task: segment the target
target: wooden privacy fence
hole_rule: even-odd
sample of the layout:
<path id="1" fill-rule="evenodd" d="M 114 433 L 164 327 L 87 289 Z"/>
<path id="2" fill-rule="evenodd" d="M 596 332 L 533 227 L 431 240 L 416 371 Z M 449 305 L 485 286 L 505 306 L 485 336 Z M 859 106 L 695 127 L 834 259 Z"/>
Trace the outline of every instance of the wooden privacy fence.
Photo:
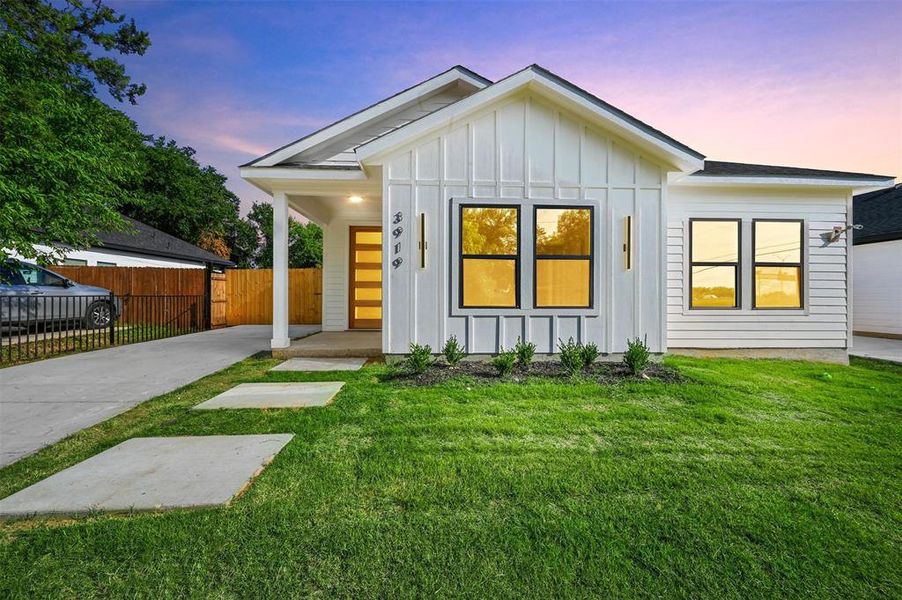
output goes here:
<path id="1" fill-rule="evenodd" d="M 271 269 L 231 269 L 226 271 L 226 321 L 229 326 L 243 324 L 272 324 L 273 299 L 272 294 L 273 273 Z M 289 269 L 289 322 L 293 324 L 317 324 L 321 322 L 322 272 L 319 268 Z"/>
<path id="2" fill-rule="evenodd" d="M 158 296 L 189 295 L 205 295 L 206 269 L 165 268 L 153 267 L 104 267 L 82 266 L 54 266 L 52 270 L 80 284 L 102 287 L 112 291 L 118 296 L 135 295 Z"/>
<path id="3" fill-rule="evenodd" d="M 169 327 L 171 331 L 184 332 L 198 331 L 207 328 L 207 306 L 206 269 L 195 269 L 138 267 L 57 266 L 52 270 L 80 284 L 101 287 L 112 291 L 118 299 L 121 313 L 117 321 L 118 325 L 144 325 L 158 328 Z M 224 325 L 211 318 L 210 326 Z"/>

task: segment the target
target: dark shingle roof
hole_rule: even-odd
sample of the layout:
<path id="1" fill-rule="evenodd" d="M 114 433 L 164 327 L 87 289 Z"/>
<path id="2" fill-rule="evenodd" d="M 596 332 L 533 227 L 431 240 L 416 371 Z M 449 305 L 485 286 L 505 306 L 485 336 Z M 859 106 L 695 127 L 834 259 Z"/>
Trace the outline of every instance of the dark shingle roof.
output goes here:
<path id="1" fill-rule="evenodd" d="M 824 179 L 849 179 L 881 181 L 894 178 L 890 176 L 859 173 L 805 168 L 717 161 L 706 160 L 703 169 L 694 173 L 693 176 L 783 177 L 819 178 Z"/>
<path id="2" fill-rule="evenodd" d="M 124 231 L 115 231 L 99 232 L 97 236 L 101 242 L 100 247 L 108 249 L 132 252 L 156 256 L 211 264 L 221 266 L 235 266 L 232 262 L 171 235 L 150 226 L 128 217 L 123 217 L 130 227 Z"/>
<path id="3" fill-rule="evenodd" d="M 862 230 L 855 230 L 853 234 L 853 244 L 861 244 L 902 239 L 902 184 L 898 184 L 891 188 L 866 193 L 855 196 L 853 200 L 853 218 L 855 223 L 863 225 Z"/>

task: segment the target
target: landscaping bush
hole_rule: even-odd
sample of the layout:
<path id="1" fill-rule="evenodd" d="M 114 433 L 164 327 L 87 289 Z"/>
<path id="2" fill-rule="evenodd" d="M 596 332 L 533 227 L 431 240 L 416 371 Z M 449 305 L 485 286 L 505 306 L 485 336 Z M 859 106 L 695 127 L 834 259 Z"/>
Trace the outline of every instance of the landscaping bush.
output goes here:
<path id="1" fill-rule="evenodd" d="M 648 365 L 650 354 L 646 341 L 648 336 L 641 340 L 638 337 L 633 340 L 627 339 L 628 348 L 623 357 L 623 361 L 629 368 L 632 374 L 637 375 L 642 373 Z"/>
<path id="2" fill-rule="evenodd" d="M 536 347 L 534 343 L 525 342 L 518 338 L 518 341 L 514 348 L 518 364 L 524 369 L 528 369 L 533 360 Z"/>
<path id="3" fill-rule="evenodd" d="M 492 359 L 492 364 L 498 372 L 499 376 L 504 377 L 510 375 L 513 370 L 514 365 L 517 360 L 517 353 L 513 350 L 504 351 L 502 347 L 501 352 Z"/>
<path id="4" fill-rule="evenodd" d="M 445 359 L 450 366 L 456 366 L 466 355 L 464 348 L 460 345 L 456 337 L 452 335 L 446 342 L 442 350 Z"/>
<path id="5" fill-rule="evenodd" d="M 571 338 L 565 343 L 559 340 L 560 346 L 560 363 L 570 376 L 574 377 L 581 373 L 584 365 L 583 352 L 583 348 L 581 344 L 577 343 Z"/>
<path id="6" fill-rule="evenodd" d="M 600 351 L 595 343 L 589 343 L 582 346 L 581 351 L 581 356 L 584 368 L 590 367 L 600 355 Z"/>
<path id="7" fill-rule="evenodd" d="M 422 374 L 433 364 L 434 360 L 431 347 L 428 345 L 422 345 L 410 343 L 410 353 L 406 359 L 406 367 L 409 372 L 416 374 Z"/>

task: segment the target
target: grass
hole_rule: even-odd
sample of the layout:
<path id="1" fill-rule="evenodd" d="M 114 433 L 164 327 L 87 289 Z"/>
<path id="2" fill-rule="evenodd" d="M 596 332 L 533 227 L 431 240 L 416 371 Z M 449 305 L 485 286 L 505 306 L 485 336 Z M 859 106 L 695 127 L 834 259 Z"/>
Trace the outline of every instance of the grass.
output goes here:
<path id="1" fill-rule="evenodd" d="M 667 359 L 690 380 L 686 383 L 632 382 L 609 386 L 536 380 L 526 384 L 483 385 L 460 379 L 424 389 L 379 382 L 380 365 L 337 375 L 348 383 L 330 408 L 299 410 L 190 412 L 186 409 L 242 381 L 334 380 L 336 374 L 266 373 L 276 360 L 254 358 L 153 400 L 0 471 L 2 497 L 133 436 L 289 432 L 296 436 L 242 496 L 222 509 L 11 522 L 0 526 L 0 597 L 413 597 L 417 596 L 810 598 L 901 597 L 902 581 L 902 368 L 861 359 L 846 367 L 801 362 Z"/>
<path id="2" fill-rule="evenodd" d="M 9 341 L 0 347 L 0 368 L 27 363 L 63 355 L 95 350 L 111 347 L 108 327 L 89 330 L 85 329 L 69 330 L 50 330 L 39 332 L 22 332 L 20 343 L 18 334 L 3 330 L 3 336 Z M 178 327 L 166 324 L 155 325 L 151 324 L 116 325 L 114 346 L 119 346 L 197 332 L 198 328 Z M 41 339 L 28 339 L 37 337 Z"/>

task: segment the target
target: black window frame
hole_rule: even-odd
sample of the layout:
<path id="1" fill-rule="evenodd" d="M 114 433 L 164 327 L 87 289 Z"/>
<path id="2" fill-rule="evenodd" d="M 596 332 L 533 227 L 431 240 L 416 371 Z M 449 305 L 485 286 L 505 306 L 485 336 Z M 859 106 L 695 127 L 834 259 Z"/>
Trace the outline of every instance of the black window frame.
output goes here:
<path id="1" fill-rule="evenodd" d="M 533 276 L 532 280 L 533 308 L 545 310 L 566 309 L 594 309 L 594 303 L 595 297 L 594 293 L 595 245 L 595 219 L 594 206 L 589 204 L 582 205 L 578 204 L 561 205 L 557 204 L 538 204 L 533 206 L 533 230 L 532 234 L 533 248 Z M 544 255 L 540 257 L 537 253 L 537 212 L 542 209 L 564 210 L 570 209 L 589 210 L 590 238 L 589 255 Z M 587 306 L 571 305 L 539 306 L 537 295 L 537 266 L 539 260 L 584 260 L 588 258 L 589 262 L 589 302 Z"/>
<path id="2" fill-rule="evenodd" d="M 785 219 L 763 218 L 752 220 L 751 245 L 751 275 L 752 309 L 765 311 L 774 310 L 790 310 L 797 311 L 805 309 L 805 258 L 806 254 L 805 241 L 805 219 Z M 787 307 L 757 307 L 757 283 L 756 270 L 758 266 L 765 267 L 797 267 L 799 271 L 799 306 Z M 794 263 L 757 261 L 756 242 L 756 230 L 758 222 L 787 223 L 797 223 L 799 227 L 799 263 Z"/>
<path id="3" fill-rule="evenodd" d="M 520 291 L 521 283 L 521 263 L 522 249 L 521 245 L 522 205 L 506 203 L 504 204 L 469 202 L 459 204 L 458 211 L 458 305 L 461 310 L 478 309 L 489 309 L 500 310 L 521 308 L 521 295 Z M 464 222 L 463 213 L 465 208 L 492 208 L 515 209 L 517 217 L 516 222 L 516 254 L 512 255 L 484 254 L 465 254 L 463 247 L 463 226 Z M 464 259 L 481 259 L 514 260 L 515 290 L 515 304 L 511 306 L 488 306 L 464 305 Z"/>
<path id="4" fill-rule="evenodd" d="M 689 281 L 688 292 L 688 306 L 690 310 L 708 311 L 713 310 L 741 310 L 742 304 L 741 272 L 742 268 L 742 218 L 722 218 L 706 217 L 704 218 L 689 218 L 689 227 L 688 253 L 689 259 L 688 277 Z M 736 262 L 693 261 L 694 222 L 731 222 L 737 224 L 737 258 Z M 706 267 L 734 267 L 735 294 L 733 306 L 693 306 L 693 291 L 694 287 L 693 276 L 693 270 L 695 266 Z"/>

